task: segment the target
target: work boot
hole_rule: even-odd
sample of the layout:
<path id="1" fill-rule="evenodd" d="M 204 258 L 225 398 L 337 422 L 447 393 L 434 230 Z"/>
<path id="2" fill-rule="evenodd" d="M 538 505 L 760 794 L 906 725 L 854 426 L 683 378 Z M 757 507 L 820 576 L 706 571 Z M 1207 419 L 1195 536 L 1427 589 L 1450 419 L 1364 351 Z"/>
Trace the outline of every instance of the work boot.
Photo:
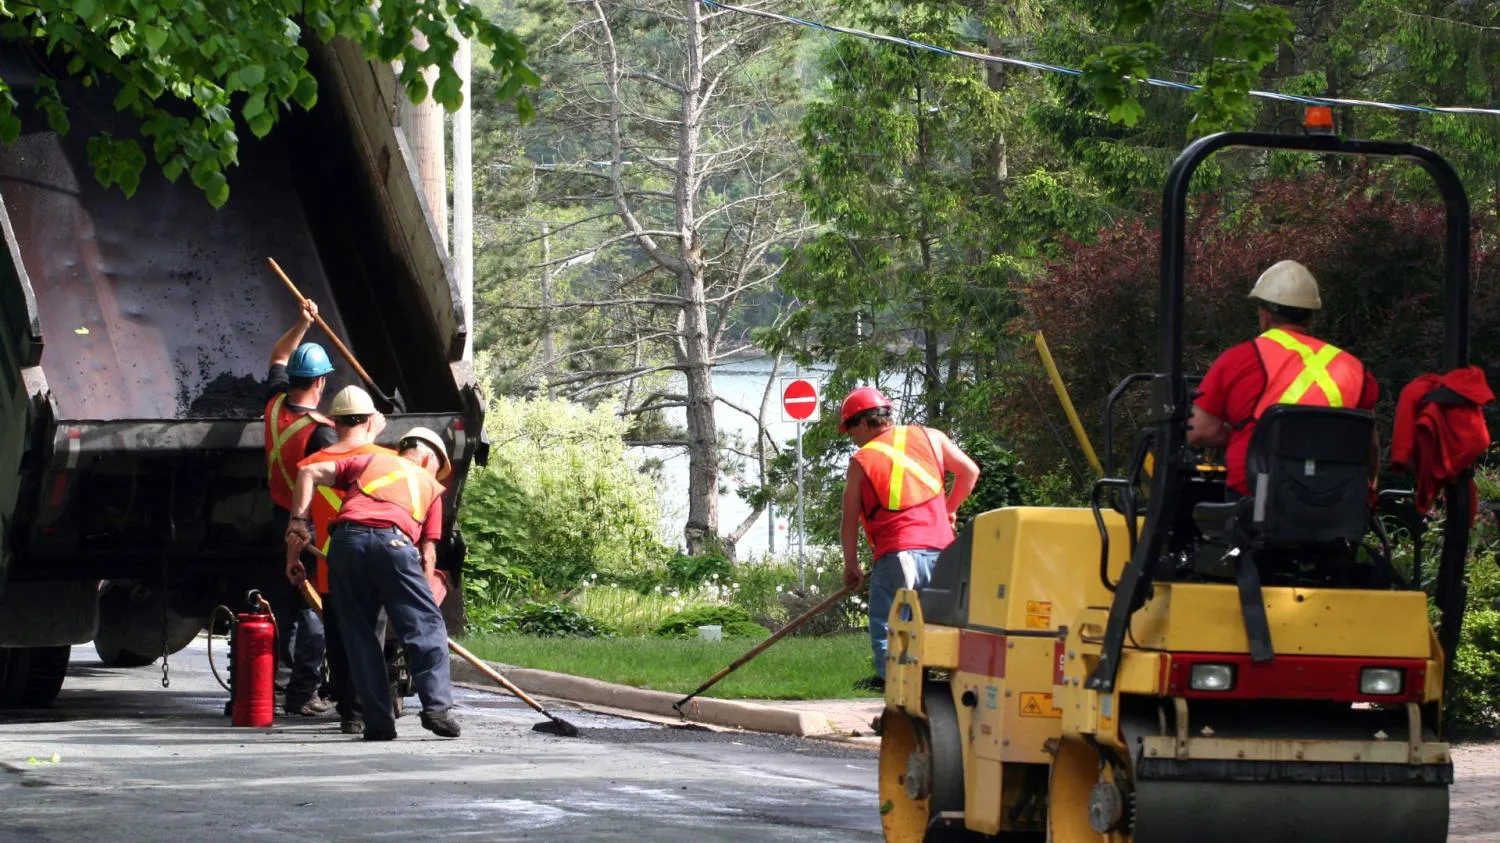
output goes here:
<path id="1" fill-rule="evenodd" d="M 326 713 L 330 709 L 329 704 L 315 696 L 299 705 L 294 705 L 289 702 L 284 708 L 285 713 L 289 715 L 298 715 L 308 717 L 319 716 Z"/>
<path id="2" fill-rule="evenodd" d="M 423 711 L 420 715 L 421 726 L 441 737 L 452 738 L 459 738 L 461 731 L 459 724 L 447 709 L 440 711 Z"/>
<path id="3" fill-rule="evenodd" d="M 366 741 L 390 741 L 396 739 L 397 735 L 395 728 L 385 730 L 375 730 L 365 729 L 363 733 L 363 739 Z"/>
<path id="4" fill-rule="evenodd" d="M 879 736 L 883 736 L 883 713 L 873 718 L 870 723 L 871 729 L 874 735 Z"/>
<path id="5" fill-rule="evenodd" d="M 365 728 L 362 720 L 357 718 L 346 718 L 341 721 L 340 727 L 341 733 L 351 735 L 363 733 Z"/>
<path id="6" fill-rule="evenodd" d="M 885 679 L 877 675 L 856 681 L 853 686 L 857 690 L 873 691 L 883 693 L 885 689 Z"/>

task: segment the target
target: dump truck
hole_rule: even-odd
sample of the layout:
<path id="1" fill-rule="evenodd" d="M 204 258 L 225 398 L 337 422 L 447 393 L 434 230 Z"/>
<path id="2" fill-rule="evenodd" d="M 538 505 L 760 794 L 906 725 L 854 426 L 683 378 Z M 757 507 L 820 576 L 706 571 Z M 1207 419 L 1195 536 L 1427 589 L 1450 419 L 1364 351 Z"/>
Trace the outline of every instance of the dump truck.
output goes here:
<path id="1" fill-rule="evenodd" d="M 1106 431 L 1116 403 L 1134 384 L 1149 387 L 1151 416 L 1123 473 L 1097 481 L 1089 508 L 1015 507 L 981 514 L 939 557 L 927 589 L 898 591 L 892 611 L 879 776 L 882 823 L 888 843 L 982 839 L 1063 843 L 1142 843 L 1354 840 L 1409 843 L 1446 840 L 1453 765 L 1443 726 L 1443 704 L 1464 614 L 1471 489 L 1465 476 L 1446 489 L 1441 552 L 1398 566 L 1368 486 L 1372 414 L 1345 408 L 1277 404 L 1256 422 L 1246 461 L 1252 495 L 1229 501 L 1223 467 L 1186 443 L 1192 377 L 1183 362 L 1186 208 L 1192 174 L 1212 153 L 1229 147 L 1404 159 L 1425 168 L 1439 187 L 1447 213 L 1445 335 L 1442 347 L 1414 351 L 1446 371 L 1468 365 L 1469 205 L 1455 169 L 1431 150 L 1410 144 L 1348 140 L 1313 130 L 1330 124 L 1319 118 L 1304 134 L 1230 133 L 1201 138 L 1186 149 L 1169 172 L 1163 205 L 1158 370 L 1128 377 L 1106 400 Z M 1422 582 L 1435 581 L 1435 625 Z"/>
<path id="2" fill-rule="evenodd" d="M 310 112 L 293 112 L 266 139 L 242 141 L 228 203 L 216 211 L 193 185 L 148 170 L 132 198 L 100 186 L 86 157 L 87 138 L 101 131 L 132 138 L 137 129 L 113 108 L 111 92 L 62 81 L 74 130 L 59 137 L 37 113 L 26 113 L 20 138 L 0 148 L 0 528 L 0 707 L 44 705 L 54 698 L 63 683 L 71 646 L 93 641 L 107 665 L 149 664 L 163 656 L 189 644 L 218 604 L 243 605 L 246 571 L 284 555 L 267 493 L 262 420 L 269 349 L 298 318 L 300 304 L 266 265 L 272 257 L 290 274 L 383 390 L 400 398 L 381 441 L 420 425 L 442 432 L 453 458 L 439 565 L 457 580 L 465 550 L 454 520 L 470 461 L 484 458 L 483 398 L 463 357 L 468 324 L 435 218 L 420 193 L 412 157 L 395 121 L 400 88 L 389 68 L 367 61 L 354 44 L 342 39 L 310 49 L 321 100 Z M 37 52 L 0 51 L 0 73 L 26 102 Z M 337 357 L 327 395 L 358 378 Z M 445 610 L 451 624 L 461 610 L 457 587 Z"/>

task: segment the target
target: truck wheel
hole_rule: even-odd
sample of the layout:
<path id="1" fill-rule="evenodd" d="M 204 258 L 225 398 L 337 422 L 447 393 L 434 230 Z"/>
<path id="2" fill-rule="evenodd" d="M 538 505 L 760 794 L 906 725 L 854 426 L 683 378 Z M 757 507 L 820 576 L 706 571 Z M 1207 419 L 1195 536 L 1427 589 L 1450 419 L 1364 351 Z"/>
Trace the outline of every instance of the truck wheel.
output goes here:
<path id="1" fill-rule="evenodd" d="M 101 662 L 107 667 L 128 668 L 140 667 L 152 664 L 159 656 L 138 653 L 125 647 L 122 639 L 113 628 L 100 625 L 94 639 L 94 648 Z"/>
<path id="2" fill-rule="evenodd" d="M 71 649 L 70 645 L 49 647 L 28 647 L 0 648 L 0 708 L 38 708 L 50 705 L 59 693 L 66 675 Z"/>

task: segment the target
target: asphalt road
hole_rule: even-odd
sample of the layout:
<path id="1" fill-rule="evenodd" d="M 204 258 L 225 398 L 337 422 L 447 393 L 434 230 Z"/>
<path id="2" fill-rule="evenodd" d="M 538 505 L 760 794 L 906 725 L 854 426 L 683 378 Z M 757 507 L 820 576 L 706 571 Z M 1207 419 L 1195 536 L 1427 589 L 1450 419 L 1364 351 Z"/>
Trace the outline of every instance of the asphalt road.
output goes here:
<path id="1" fill-rule="evenodd" d="M 226 696 L 209 674 L 200 643 L 172 658 L 172 687 L 160 688 L 160 668 L 103 669 L 88 646 L 76 647 L 68 681 L 52 710 L 14 714 L 0 720 L 0 842 L 225 841 L 537 840 L 548 841 L 879 841 L 874 752 L 818 741 L 686 731 L 560 709 L 559 713 L 583 729 L 581 738 L 563 739 L 530 731 L 538 716 L 506 697 L 459 690 L 463 738 L 443 741 L 422 729 L 412 714 L 399 720 L 397 742 L 369 744 L 339 733 L 336 718 L 285 718 L 269 729 L 233 729 L 221 712 Z"/>
<path id="2" fill-rule="evenodd" d="M 539 718 L 508 697 L 459 690 L 464 737 L 447 741 L 428 734 L 411 715 L 399 720 L 400 740 L 372 745 L 339 733 L 336 719 L 282 719 L 271 730 L 233 729 L 221 712 L 226 696 L 209 674 L 200 642 L 172 659 L 172 688 L 160 688 L 160 668 L 103 669 L 88 646 L 76 648 L 69 679 L 52 710 L 0 715 L 0 843 L 134 843 L 138 841 L 542 841 L 879 841 L 874 753 L 867 749 L 793 738 L 688 731 L 560 709 L 559 713 L 583 729 L 581 737 L 567 740 L 530 731 Z M 1470 744 L 1457 748 L 1450 842 L 1500 842 L 1500 744 Z"/>

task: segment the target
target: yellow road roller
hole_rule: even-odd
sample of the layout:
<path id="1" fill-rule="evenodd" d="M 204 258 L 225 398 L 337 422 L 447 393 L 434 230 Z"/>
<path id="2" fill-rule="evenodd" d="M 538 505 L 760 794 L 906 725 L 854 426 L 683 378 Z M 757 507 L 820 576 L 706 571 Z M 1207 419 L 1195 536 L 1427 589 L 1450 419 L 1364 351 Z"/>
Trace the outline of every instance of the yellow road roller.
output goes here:
<path id="1" fill-rule="evenodd" d="M 1182 360 L 1186 204 L 1191 175 L 1214 151 L 1234 147 L 1403 158 L 1423 166 L 1440 188 L 1447 212 L 1446 340 L 1431 360 L 1449 370 L 1467 365 L 1469 214 L 1466 193 L 1451 165 L 1431 151 L 1411 144 L 1361 141 L 1305 132 L 1299 134 L 1225 133 L 1197 140 L 1170 170 L 1163 205 L 1159 371 L 1128 377 L 1106 402 L 1106 452 L 1111 454 L 1114 402 L 1137 387 L 1148 389 L 1152 416 L 1124 470 L 1095 484 L 1091 508 L 1006 508 L 980 515 L 939 558 L 929 588 L 899 592 L 892 610 L 879 774 L 881 823 L 889 843 L 982 839 L 1092 843 L 1285 842 L 1423 843 L 1446 840 L 1452 764 L 1442 733 L 1443 690 L 1462 621 L 1470 488 L 1466 478 L 1446 491 L 1442 548 L 1432 572 L 1441 623 L 1430 622 L 1422 568 L 1397 570 L 1367 484 L 1374 417 L 1356 410 L 1282 405 L 1267 410 L 1257 423 L 1247 461 L 1253 496 L 1226 502 L 1223 473 L 1185 443 L 1193 387 Z"/>

